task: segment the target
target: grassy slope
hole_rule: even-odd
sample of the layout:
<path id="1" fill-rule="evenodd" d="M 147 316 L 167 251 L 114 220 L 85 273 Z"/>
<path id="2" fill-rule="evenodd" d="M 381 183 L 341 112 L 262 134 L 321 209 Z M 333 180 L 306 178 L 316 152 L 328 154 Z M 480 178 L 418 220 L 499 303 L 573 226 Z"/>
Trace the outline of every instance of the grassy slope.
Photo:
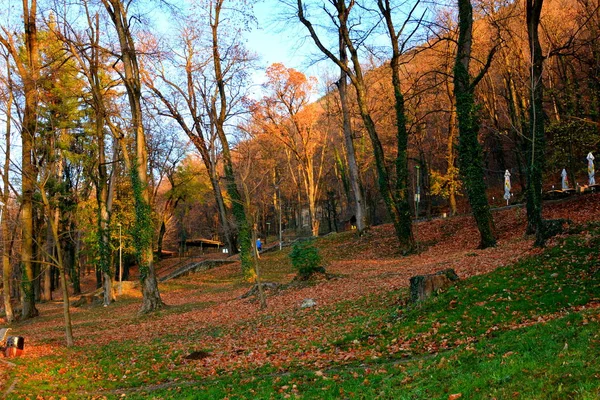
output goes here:
<path id="1" fill-rule="evenodd" d="M 241 294 L 246 288 L 230 269 L 204 275 L 199 281 L 175 281 L 161 288 L 173 306 L 155 315 L 142 317 L 134 315 L 140 299 L 131 294 L 110 309 L 93 308 L 74 311 L 74 318 L 79 339 L 73 350 L 57 346 L 55 338 L 61 334 L 59 308 L 45 310 L 44 317 L 15 328 L 34 340 L 26 357 L 16 360 L 17 368 L 0 369 L 1 393 L 18 377 L 10 398 L 61 395 L 86 398 L 96 395 L 119 397 L 123 392 L 130 398 L 284 398 L 289 396 L 307 398 L 447 398 L 453 394 L 462 394 L 463 398 L 574 398 L 591 399 L 600 397 L 600 314 L 600 257 L 600 231 L 592 229 L 556 241 L 550 249 L 508 266 L 463 281 L 441 295 L 416 307 L 405 304 L 406 288 L 389 288 L 353 298 L 336 298 L 308 311 L 279 305 L 296 299 L 291 292 L 269 298 L 272 312 L 239 316 L 246 304 L 255 311 L 255 304 L 233 300 L 231 292 Z M 366 244 L 346 234 L 329 237 L 320 242 L 333 267 L 349 268 L 340 249 L 347 248 L 346 257 L 356 261 L 378 244 L 376 237 Z M 276 253 L 262 261 L 269 279 L 285 281 L 291 272 L 284 256 Z M 302 292 L 302 296 L 345 285 L 344 277 L 336 282 L 324 282 Z M 183 358 L 193 350 L 206 350 L 211 356 L 194 362 Z M 463 257 L 474 261 L 482 256 L 472 252 Z M 383 279 L 394 279 L 389 271 L 384 273 Z M 336 256 L 343 264 L 335 264 Z"/>
<path id="2" fill-rule="evenodd" d="M 600 398 L 600 261 L 598 253 L 600 246 L 600 230 L 568 238 L 552 249 L 515 265 L 499 269 L 492 273 L 467 280 L 436 298 L 416 307 L 402 306 L 393 301 L 403 293 L 362 300 L 359 308 L 364 311 L 351 322 L 355 329 L 322 351 L 334 351 L 341 348 L 354 348 L 356 352 L 372 349 L 373 357 L 355 362 L 339 363 L 323 369 L 289 368 L 289 373 L 279 375 L 260 370 L 249 373 L 235 374 L 179 389 L 173 387 L 151 393 L 159 397 L 194 397 L 201 392 L 215 398 L 275 398 L 297 395 L 306 398 L 337 398 L 344 397 L 414 399 L 447 398 L 452 394 L 462 394 L 463 398 L 594 399 Z M 324 313 L 336 314 L 355 304 L 340 304 Z M 150 393 L 142 392 L 137 395 L 144 398 Z"/>

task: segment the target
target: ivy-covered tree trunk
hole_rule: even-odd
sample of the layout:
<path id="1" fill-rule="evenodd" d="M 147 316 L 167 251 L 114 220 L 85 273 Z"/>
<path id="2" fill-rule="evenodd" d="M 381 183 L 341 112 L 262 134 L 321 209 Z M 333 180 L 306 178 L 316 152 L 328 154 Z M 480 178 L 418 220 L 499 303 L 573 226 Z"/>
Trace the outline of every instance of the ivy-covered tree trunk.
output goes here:
<path id="1" fill-rule="evenodd" d="M 458 153 L 460 174 L 464 183 L 470 205 L 480 233 L 480 248 L 495 246 L 496 242 L 493 222 L 486 194 L 487 188 L 484 178 L 482 147 L 478 140 L 479 124 L 474 98 L 474 91 L 477 80 L 472 82 L 469 70 L 472 42 L 472 31 L 473 25 L 472 6 L 470 0 L 459 0 L 459 34 L 456 58 L 454 68 L 454 91 L 456 103 L 459 133 L 459 142 Z"/>
<path id="2" fill-rule="evenodd" d="M 150 199 L 147 172 L 147 156 L 146 139 L 142 122 L 141 95 L 141 87 L 140 74 L 133 37 L 129 25 L 129 18 L 125 7 L 121 0 L 102 0 L 102 1 L 112 20 L 117 32 L 121 49 L 121 59 L 124 69 L 124 77 L 123 81 L 127 92 L 130 106 L 132 129 L 135 139 L 135 158 L 131 161 L 130 174 L 135 203 L 135 222 L 133 231 L 142 289 L 143 299 L 141 313 L 146 313 L 161 308 L 164 304 L 161 299 L 155 274 L 153 257 L 152 242 L 153 223 L 151 217 Z"/>
<path id="3" fill-rule="evenodd" d="M 406 241 L 406 251 L 412 251 L 415 247 L 415 241 L 412 229 L 412 222 L 410 208 L 408 188 L 408 131 L 406 127 L 407 121 L 405 109 L 405 101 L 401 86 L 400 67 L 400 59 L 402 55 L 402 49 L 399 42 L 401 32 L 397 34 L 392 17 L 392 7 L 389 0 L 378 0 L 378 6 L 385 20 L 389 36 L 392 49 L 392 56 L 390 61 L 390 65 L 392 74 L 392 83 L 395 101 L 394 106 L 396 117 L 396 128 L 397 150 L 395 163 L 396 173 L 395 191 L 394 196 L 398 214 L 402 231 L 401 235 Z M 408 17 L 410 18 L 417 5 L 415 5 Z"/>
<path id="4" fill-rule="evenodd" d="M 98 264 L 99 269 L 102 273 L 103 299 L 103 306 L 109 306 L 114 299 L 112 285 L 112 275 L 110 270 L 111 264 L 110 233 L 109 227 L 110 225 L 110 215 L 109 208 L 107 204 L 108 194 L 108 190 L 106 182 L 106 170 L 103 153 L 99 159 L 99 173 L 98 182 L 96 187 L 96 191 L 98 210 L 98 228 L 97 237 L 99 249 L 99 257 Z M 99 151 L 104 152 L 103 144 L 99 146 Z M 103 137 L 99 139 L 103 142 Z"/>
<path id="5" fill-rule="evenodd" d="M 535 246 L 544 246 L 545 240 L 544 223 L 542 217 L 542 172 L 544 167 L 545 137 L 543 102 L 543 89 L 542 78 L 544 58 L 539 39 L 538 29 L 540 21 L 543 0 L 527 0 L 526 8 L 528 37 L 529 46 L 531 53 L 531 75 L 530 79 L 531 89 L 531 94 L 529 115 L 530 119 L 529 124 L 529 137 L 527 149 L 528 162 L 527 169 L 527 210 L 528 224 L 536 233 Z"/>
<path id="6" fill-rule="evenodd" d="M 242 197 L 236 183 L 232 159 L 228 141 L 224 129 L 228 109 L 227 96 L 225 89 L 225 81 L 221 64 L 221 56 L 219 48 L 219 39 L 218 30 L 220 22 L 220 14 L 223 4 L 223 0 L 216 0 L 212 12 L 211 21 L 213 64 L 217 89 L 217 96 L 211 105 L 212 123 L 214 123 L 219 140 L 222 146 L 222 153 L 223 159 L 227 193 L 231 202 L 232 212 L 236 221 L 238 230 L 238 241 L 240 248 L 240 257 L 242 269 L 248 275 L 253 268 L 251 231 L 247 218 Z"/>

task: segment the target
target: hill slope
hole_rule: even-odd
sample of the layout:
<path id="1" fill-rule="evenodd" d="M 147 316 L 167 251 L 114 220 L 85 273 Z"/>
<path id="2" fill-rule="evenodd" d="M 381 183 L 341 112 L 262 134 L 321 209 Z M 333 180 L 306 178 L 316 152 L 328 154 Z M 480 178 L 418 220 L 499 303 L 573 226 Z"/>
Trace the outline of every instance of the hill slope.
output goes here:
<path id="1" fill-rule="evenodd" d="M 423 252 L 405 258 L 397 255 L 391 226 L 374 227 L 367 237 L 358 238 L 348 232 L 318 239 L 329 271 L 340 277 L 310 286 L 289 288 L 268 297 L 269 308 L 261 313 L 253 300 L 237 298 L 251 286 L 242 280 L 237 264 L 171 281 L 160 288 L 168 308 L 150 316 L 138 316 L 139 294 L 131 291 L 109 308 L 86 307 L 73 310 L 76 348 L 64 349 L 60 302 L 40 305 L 42 317 L 14 326 L 15 332 L 26 338 L 26 354 L 11 367 L 0 368 L 0 394 L 10 389 L 9 397 L 64 395 L 71 397 L 117 396 L 169 398 L 262 398 L 296 396 L 307 398 L 372 397 L 391 398 L 444 398 L 457 393 L 466 397 L 597 398 L 600 384 L 599 349 L 600 260 L 598 253 L 600 231 L 592 227 L 551 241 L 548 251 L 531 249 L 531 240 L 523 237 L 525 214 L 519 207 L 495 212 L 500 245 L 495 249 L 475 250 L 478 240 L 475 226 L 469 216 L 418 223 L 416 231 Z M 410 276 L 453 267 L 464 280 L 440 296 L 414 308 L 403 301 Z M 580 224 L 600 219 L 598 194 L 546 205 L 547 217 L 569 218 Z M 288 283 L 294 275 L 285 252 L 266 254 L 260 262 L 267 280 Z M 318 306 L 306 310 L 299 307 L 303 299 L 314 298 Z"/>

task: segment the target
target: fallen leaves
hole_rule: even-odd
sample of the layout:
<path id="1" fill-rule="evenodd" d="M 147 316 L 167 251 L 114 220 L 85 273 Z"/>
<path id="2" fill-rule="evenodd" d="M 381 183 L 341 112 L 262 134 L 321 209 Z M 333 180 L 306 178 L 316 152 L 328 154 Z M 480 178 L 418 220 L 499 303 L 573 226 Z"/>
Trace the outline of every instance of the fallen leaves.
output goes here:
<path id="1" fill-rule="evenodd" d="M 509 209 L 494 213 L 499 238 L 497 247 L 483 250 L 476 250 L 480 238 L 472 217 L 465 216 L 419 223 L 414 226 L 419 243 L 426 243 L 421 253 L 405 257 L 399 257 L 393 227 L 389 225 L 373 227 L 368 235 L 361 237 L 345 234 L 324 239 L 333 241 L 323 254 L 329 258 L 328 272 L 341 275 L 339 279 L 319 282 L 315 285 L 281 291 L 268 299 L 268 309 L 260 313 L 256 303 L 237 298 L 248 290 L 239 284 L 239 265 L 233 264 L 183 278 L 162 292 L 163 300 L 172 307 L 150 317 L 140 318 L 137 314 L 139 303 L 116 303 L 109 313 L 91 308 L 74 311 L 76 344 L 83 347 L 128 341 L 150 342 L 167 337 L 176 337 L 164 351 L 168 357 L 150 367 L 151 371 L 176 370 L 201 376 L 207 376 L 268 366 L 277 371 L 285 371 L 292 366 L 301 366 L 315 371 L 315 376 L 321 379 L 330 379 L 323 371 L 333 365 L 342 365 L 361 360 L 373 360 L 386 355 L 411 356 L 416 347 L 432 354 L 458 345 L 472 351 L 478 336 L 468 332 L 458 320 L 455 327 L 460 338 L 444 339 L 437 324 L 430 331 L 420 332 L 409 338 L 399 337 L 381 348 L 376 348 L 377 338 L 375 330 L 341 345 L 334 344 L 354 329 L 353 317 L 365 315 L 368 311 L 357 306 L 357 300 L 372 294 L 379 295 L 406 287 L 411 276 L 452 268 L 463 278 L 483 274 L 541 251 L 532 247 L 532 240 L 524 237 L 525 221 L 518 209 Z M 36 358 L 52 353 L 63 339 L 63 331 L 56 328 L 61 317 L 60 303 L 39 304 L 42 315 L 49 317 L 18 329 L 27 337 L 25 358 Z M 600 195 L 593 195 L 579 202 L 549 205 L 544 212 L 546 217 L 571 219 L 577 222 L 586 222 L 592 215 L 599 216 Z M 564 316 L 568 309 L 552 314 L 524 317 L 510 326 L 495 324 L 485 331 L 484 335 L 492 335 L 499 330 L 517 329 Z M 135 366 L 136 359 L 130 355 L 123 357 L 123 370 L 115 378 L 147 375 L 147 370 Z M 492 299 L 475 303 L 480 308 L 493 303 L 511 304 L 511 293 L 505 292 Z M 297 305 L 307 298 L 313 298 L 320 306 L 315 309 L 297 310 Z M 203 349 L 194 360 L 184 360 L 194 349 Z M 293 386 L 280 386 L 284 395 L 293 394 Z M 454 299 L 447 305 L 451 309 L 460 309 L 461 305 Z M 338 311 L 332 306 L 346 301 L 343 311 Z M 600 302 L 592 303 L 582 307 L 599 308 Z M 290 280 L 294 272 L 289 272 L 284 278 Z M 507 352 L 501 358 L 509 358 L 513 353 Z"/>

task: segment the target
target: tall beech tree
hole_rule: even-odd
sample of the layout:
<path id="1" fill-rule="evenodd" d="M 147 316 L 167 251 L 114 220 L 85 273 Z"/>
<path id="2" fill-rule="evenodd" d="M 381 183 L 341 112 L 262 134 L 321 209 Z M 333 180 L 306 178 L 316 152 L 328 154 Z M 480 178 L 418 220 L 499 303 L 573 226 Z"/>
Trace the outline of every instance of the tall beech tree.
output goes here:
<path id="1" fill-rule="evenodd" d="M 206 121 L 206 110 L 203 103 L 202 92 L 210 92 L 210 84 L 204 72 L 209 62 L 205 57 L 205 49 L 201 45 L 202 33 L 197 27 L 197 22 L 190 18 L 181 28 L 179 36 L 171 55 L 165 59 L 156 57 L 149 60 L 149 67 L 144 77 L 144 83 L 150 89 L 154 96 L 165 108 L 155 105 L 159 114 L 175 120 L 194 146 L 200 155 L 208 173 L 216 204 L 222 231 L 230 254 L 238 254 L 238 248 L 234 230 L 229 218 L 230 213 L 226 205 L 222 190 L 219 174 L 216 144 L 217 139 L 215 131 L 210 129 L 210 123 Z M 201 87 L 206 84 L 207 88 Z"/>
<path id="2" fill-rule="evenodd" d="M 408 135 L 405 97 L 402 89 L 400 72 L 401 58 L 412 37 L 420 26 L 425 14 L 417 21 L 416 26 L 411 27 L 414 13 L 421 1 L 415 2 L 400 29 L 396 30 L 394 23 L 394 10 L 389 0 L 378 0 L 377 4 L 385 23 L 390 40 L 392 51 L 390 65 L 394 98 L 394 108 L 396 116 L 396 135 L 397 145 L 395 162 L 396 174 L 395 190 L 397 207 L 400 220 L 400 226 L 403 230 L 402 236 L 409 238 L 414 246 L 414 239 L 412 231 L 408 186 Z"/>
<path id="3" fill-rule="evenodd" d="M 471 208 L 480 233 L 480 248 L 492 247 L 496 245 L 493 220 L 486 194 L 487 187 L 484 177 L 484 169 L 482 148 L 478 139 L 479 129 L 479 120 L 474 95 L 475 88 L 490 66 L 495 49 L 490 52 L 486 65 L 473 80 L 469 71 L 473 38 L 473 8 L 470 0 L 458 0 L 459 33 L 456 57 L 454 67 L 454 93 L 456 100 L 456 105 L 459 133 L 458 143 L 459 165 L 460 172 Z"/>
<path id="4" fill-rule="evenodd" d="M 207 169 L 215 197 L 221 226 L 230 252 L 234 254 L 241 250 L 242 269 L 247 272 L 252 269 L 250 228 L 245 216 L 244 203 L 237 187 L 227 131 L 227 123 L 238 113 L 246 85 L 244 81 L 251 59 L 242 45 L 236 28 L 230 31 L 230 23 L 238 19 L 228 14 L 223 14 L 224 1 L 208 3 L 204 15 L 195 13 L 188 16 L 180 29 L 180 35 L 166 57 L 148 59 L 150 69 L 144 81 L 164 107 L 159 112 L 177 122 L 197 149 Z M 197 26 L 207 21 L 210 29 L 207 33 Z M 223 164 L 223 173 L 219 169 L 219 163 Z M 228 198 L 222 193 L 223 184 Z M 238 12 L 225 7 L 228 12 Z M 236 223 L 231 222 L 231 214 Z"/>
<path id="5" fill-rule="evenodd" d="M 133 36 L 130 25 L 131 20 L 128 14 L 128 7 L 131 2 L 124 3 L 120 0 L 101 0 L 114 25 L 119 39 L 120 49 L 119 57 L 124 69 L 123 80 L 126 89 L 130 107 L 132 131 L 135 137 L 135 156 L 130 167 L 130 175 L 135 203 L 135 217 L 134 236 L 143 296 L 142 313 L 150 312 L 160 308 L 164 305 L 160 295 L 154 268 L 152 241 L 153 232 L 150 206 L 149 202 L 150 198 L 147 170 L 148 160 L 145 135 L 142 120 L 140 71 Z M 124 147 L 123 152 L 128 151 Z"/>

